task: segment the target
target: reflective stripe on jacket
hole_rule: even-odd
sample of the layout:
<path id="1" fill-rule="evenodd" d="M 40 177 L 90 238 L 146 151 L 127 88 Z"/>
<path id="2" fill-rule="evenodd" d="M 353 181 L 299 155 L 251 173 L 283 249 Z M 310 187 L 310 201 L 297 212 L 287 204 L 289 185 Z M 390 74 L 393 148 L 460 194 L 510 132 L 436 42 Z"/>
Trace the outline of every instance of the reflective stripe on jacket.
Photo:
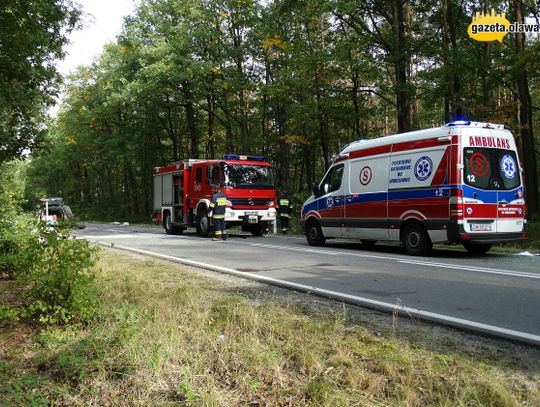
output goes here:
<path id="1" fill-rule="evenodd" d="M 221 192 L 216 192 L 212 197 L 209 209 L 213 214 L 212 217 L 217 219 L 224 218 L 227 205 L 227 197 Z"/>

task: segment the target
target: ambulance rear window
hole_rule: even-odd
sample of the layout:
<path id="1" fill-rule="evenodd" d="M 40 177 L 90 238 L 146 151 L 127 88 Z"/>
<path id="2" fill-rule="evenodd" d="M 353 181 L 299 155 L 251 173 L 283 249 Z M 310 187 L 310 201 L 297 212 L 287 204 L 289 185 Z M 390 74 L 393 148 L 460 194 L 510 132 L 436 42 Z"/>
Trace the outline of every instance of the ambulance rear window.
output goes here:
<path id="1" fill-rule="evenodd" d="M 487 190 L 508 190 L 516 188 L 521 185 L 518 162 L 515 152 L 510 150 L 487 148 L 468 147 L 464 149 L 464 179 L 465 183 L 474 187 Z"/>

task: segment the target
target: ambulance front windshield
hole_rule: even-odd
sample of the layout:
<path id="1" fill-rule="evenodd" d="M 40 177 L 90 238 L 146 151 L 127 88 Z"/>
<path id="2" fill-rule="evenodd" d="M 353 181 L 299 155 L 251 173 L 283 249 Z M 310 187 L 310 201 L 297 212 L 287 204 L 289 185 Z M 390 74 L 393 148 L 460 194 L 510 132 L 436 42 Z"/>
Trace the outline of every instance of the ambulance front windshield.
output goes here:
<path id="1" fill-rule="evenodd" d="M 224 187 L 247 188 L 256 188 L 261 189 L 274 187 L 274 183 L 272 167 L 255 165 L 241 164 L 225 164 L 223 169 L 224 179 Z"/>
<path id="2" fill-rule="evenodd" d="M 521 185 L 519 166 L 515 152 L 510 150 L 489 148 L 468 147 L 464 149 L 464 179 L 465 183 L 474 187 L 486 190 L 508 190 L 516 188 Z"/>

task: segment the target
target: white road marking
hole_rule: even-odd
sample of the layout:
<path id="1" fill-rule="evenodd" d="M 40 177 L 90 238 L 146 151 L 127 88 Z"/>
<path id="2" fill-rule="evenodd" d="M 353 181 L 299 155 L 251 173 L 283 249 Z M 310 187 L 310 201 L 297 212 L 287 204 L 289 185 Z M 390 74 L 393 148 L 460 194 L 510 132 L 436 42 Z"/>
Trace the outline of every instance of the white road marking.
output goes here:
<path id="1" fill-rule="evenodd" d="M 228 242 L 239 245 L 245 245 L 270 249 L 283 250 L 321 255 L 326 256 L 349 256 L 372 259 L 377 259 L 390 260 L 405 264 L 452 269 L 488 274 L 535 279 L 540 279 L 540 274 L 525 272 L 481 267 L 457 264 L 434 262 L 436 261 L 410 260 L 400 257 L 359 253 L 355 253 L 344 251 L 338 251 L 319 248 L 319 249 L 288 246 L 278 244 L 256 243 L 244 241 L 237 241 L 231 240 Z M 126 233 L 126 230 L 108 229 L 104 229 L 111 232 L 122 233 L 115 235 L 95 235 L 91 238 L 98 239 L 106 239 L 115 238 L 124 239 L 137 238 L 141 236 L 162 239 L 200 240 L 200 237 L 186 236 L 170 236 L 159 233 Z M 96 228 L 96 230 L 104 230 L 101 228 Z"/>
<path id="2" fill-rule="evenodd" d="M 265 244 L 253 243 L 248 242 L 242 243 L 238 242 L 238 244 L 246 244 L 252 246 L 273 249 L 285 250 L 336 256 L 337 255 L 376 259 L 392 260 L 400 263 L 443 268 L 456 269 L 462 271 L 467 271 L 490 274 L 502 275 L 525 278 L 540 279 L 540 274 L 525 272 L 480 267 L 456 264 L 434 262 L 430 261 L 409 260 L 397 257 L 346 252 L 344 251 L 333 251 L 322 249 L 316 249 L 294 248 L 289 246 Z"/>
<path id="3" fill-rule="evenodd" d="M 115 248 L 133 252 L 158 258 L 193 266 L 220 272 L 269 284 L 315 294 L 321 296 L 381 310 L 389 312 L 400 312 L 426 320 L 434 321 L 454 326 L 488 334 L 522 341 L 536 345 L 540 345 L 540 336 L 528 333 L 482 323 L 449 316 L 423 310 L 352 295 L 325 289 L 268 277 L 253 273 L 247 272 L 243 272 L 228 268 L 154 252 L 115 244 Z M 107 242 L 97 242 L 108 247 L 112 245 Z"/>
<path id="4" fill-rule="evenodd" d="M 540 274 L 530 273 L 529 272 L 513 271 L 497 269 L 476 267 L 474 266 L 470 266 L 458 265 L 442 263 L 430 262 L 407 260 L 400 260 L 399 263 L 411 264 L 434 267 L 447 268 L 454 269 L 471 271 L 481 273 L 495 274 L 536 279 L 540 279 Z"/>
<path id="5" fill-rule="evenodd" d="M 251 246 L 271 248 L 275 249 L 284 250 L 296 251 L 320 254 L 325 255 L 342 255 L 360 257 L 365 258 L 369 258 L 391 260 L 401 260 L 401 258 L 389 256 L 377 255 L 366 254 L 352 253 L 344 251 L 333 251 L 326 249 L 295 248 L 295 247 L 279 245 L 275 244 L 267 244 L 247 242 L 233 242 L 239 244 L 243 244 Z"/>

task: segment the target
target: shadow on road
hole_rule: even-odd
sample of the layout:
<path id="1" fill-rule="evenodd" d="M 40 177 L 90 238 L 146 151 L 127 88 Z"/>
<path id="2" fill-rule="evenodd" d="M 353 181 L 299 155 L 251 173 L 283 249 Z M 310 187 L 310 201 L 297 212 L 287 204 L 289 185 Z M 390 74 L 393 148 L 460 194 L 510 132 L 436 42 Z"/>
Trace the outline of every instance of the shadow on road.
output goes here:
<path id="1" fill-rule="evenodd" d="M 373 245 L 365 245 L 360 242 L 352 241 L 348 242 L 342 241 L 332 241 L 330 240 L 326 242 L 325 247 L 360 251 L 381 254 L 381 253 L 388 254 L 405 255 L 404 249 L 400 245 L 379 243 Z M 472 254 L 461 248 L 460 245 L 446 247 L 434 247 L 428 257 L 451 259 L 460 258 L 486 258 L 500 256 L 506 256 L 507 254 L 489 252 L 485 254 Z"/>

